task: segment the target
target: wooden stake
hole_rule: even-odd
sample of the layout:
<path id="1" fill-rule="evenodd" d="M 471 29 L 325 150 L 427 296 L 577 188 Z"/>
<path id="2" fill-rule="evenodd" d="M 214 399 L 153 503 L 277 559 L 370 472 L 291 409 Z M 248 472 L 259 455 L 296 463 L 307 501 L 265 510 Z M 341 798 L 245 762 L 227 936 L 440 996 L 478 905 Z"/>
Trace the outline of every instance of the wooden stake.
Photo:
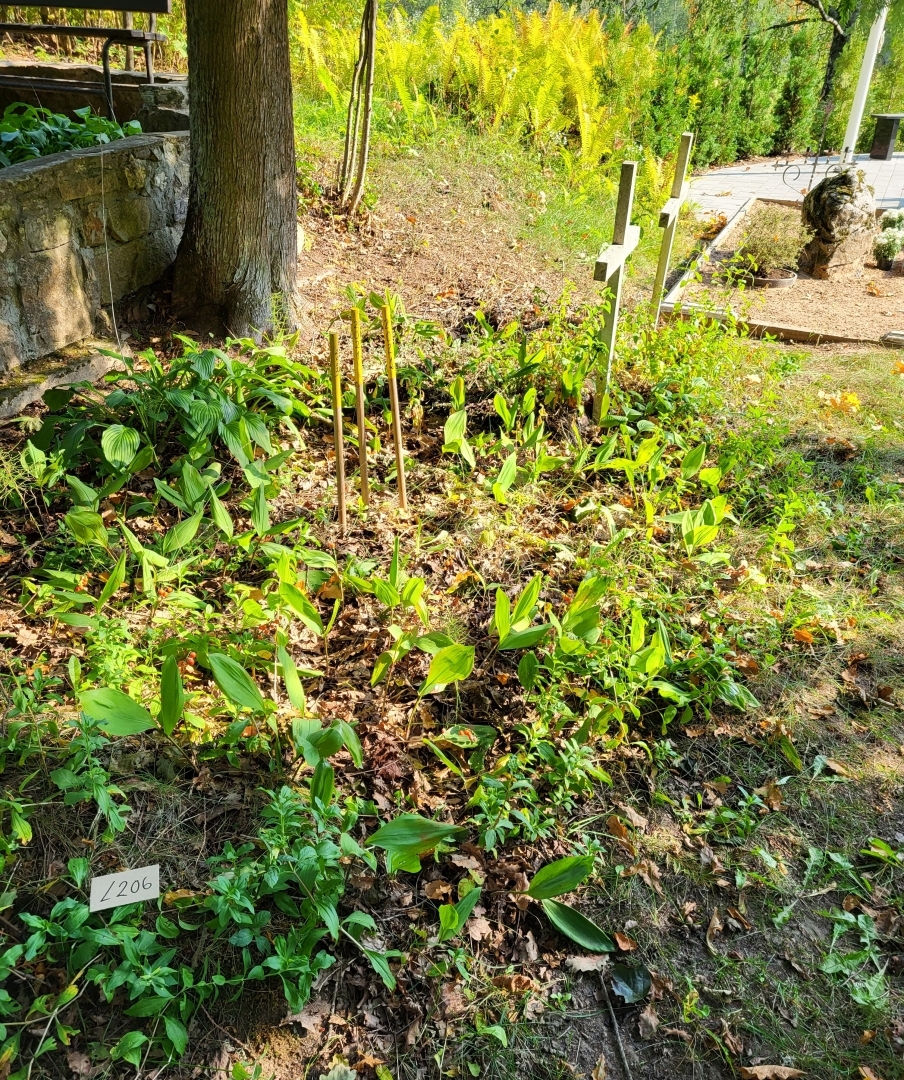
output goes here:
<path id="1" fill-rule="evenodd" d="M 385 348 L 392 420 L 392 428 L 397 468 L 398 495 L 400 508 L 407 509 L 407 501 L 406 484 L 397 381 L 396 374 L 395 349 L 390 307 L 388 303 L 381 308 Z"/>
<path id="2" fill-rule="evenodd" d="M 333 408 L 334 440 L 337 484 L 338 509 L 340 536 L 345 537 L 347 524 L 346 507 L 344 449 L 341 376 L 339 364 L 339 337 L 337 332 L 330 332 L 329 339 Z"/>
<path id="3" fill-rule="evenodd" d="M 365 508 L 369 506 L 369 485 L 367 451 L 367 439 L 365 419 L 365 402 L 360 315 L 359 309 L 352 307 L 351 314 L 352 342 L 357 416 L 361 495 Z"/>
<path id="4" fill-rule="evenodd" d="M 600 343 L 606 355 L 606 367 L 605 378 L 598 372 L 593 407 L 593 421 L 598 424 L 601 419 L 602 402 L 609 389 L 621 301 L 623 269 L 629 257 L 638 246 L 640 239 L 640 228 L 631 223 L 637 168 L 637 162 L 625 161 L 622 166 L 612 243 L 601 250 L 595 265 L 594 280 L 606 282 L 612 295 L 600 335 Z"/>
<path id="5" fill-rule="evenodd" d="M 664 230 L 654 285 L 652 302 L 654 315 L 653 326 L 658 324 L 679 213 L 689 193 L 689 186 L 686 180 L 686 175 L 694 143 L 694 134 L 686 131 L 681 137 L 671 195 L 660 213 L 659 226 Z"/>

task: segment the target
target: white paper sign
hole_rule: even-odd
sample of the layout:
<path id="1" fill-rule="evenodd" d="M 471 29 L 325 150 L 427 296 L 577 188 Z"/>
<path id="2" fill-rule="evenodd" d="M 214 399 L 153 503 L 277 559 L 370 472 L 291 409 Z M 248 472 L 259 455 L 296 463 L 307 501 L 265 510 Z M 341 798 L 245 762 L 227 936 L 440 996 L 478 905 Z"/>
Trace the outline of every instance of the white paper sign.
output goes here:
<path id="1" fill-rule="evenodd" d="M 90 893 L 90 912 L 98 911 L 157 898 L 160 894 L 159 864 L 136 869 L 129 870 L 92 879 Z"/>

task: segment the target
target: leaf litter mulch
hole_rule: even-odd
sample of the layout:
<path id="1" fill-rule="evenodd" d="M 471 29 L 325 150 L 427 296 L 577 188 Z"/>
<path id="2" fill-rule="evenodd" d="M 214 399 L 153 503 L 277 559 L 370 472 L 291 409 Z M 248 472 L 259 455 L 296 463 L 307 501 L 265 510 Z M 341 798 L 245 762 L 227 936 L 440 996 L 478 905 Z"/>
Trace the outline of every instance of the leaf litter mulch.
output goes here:
<path id="1" fill-rule="evenodd" d="M 189 1054 L 168 1074 L 188 1078 L 228 1073 L 235 1061 L 256 1062 L 279 1079 L 328 1072 L 338 1058 L 363 1077 L 437 1076 L 680 1078 L 746 1076 L 756 1080 L 804 1075 L 790 1065 L 775 1062 L 776 1026 L 787 1029 L 790 1057 L 806 1031 L 835 1009 L 845 1030 L 819 1029 L 825 1052 L 875 1040 L 883 1045 L 883 1080 L 902 1075 L 889 1067 L 904 1047 L 904 1023 L 869 1029 L 849 1010 L 845 989 L 829 991 L 818 973 L 831 929 L 819 913 L 834 902 L 876 918 L 893 975 L 904 969 L 896 891 L 877 881 L 868 904 L 824 876 L 808 883 L 793 900 L 793 934 L 779 924 L 769 890 L 802 854 L 807 827 L 837 832 L 836 815 L 857 814 L 857 827 L 904 840 L 898 762 L 859 785 L 856 799 L 832 785 L 794 796 L 795 822 L 789 829 L 789 788 L 776 782 L 791 770 L 752 719 L 728 713 L 670 735 L 668 755 L 650 759 L 656 732 L 638 731 L 638 742 L 614 749 L 606 764 L 613 782 L 558 810 L 560 828 L 543 841 L 509 844 L 497 857 L 468 841 L 416 875 L 351 874 L 343 906 L 369 912 L 379 926 L 375 943 L 408 955 L 392 994 L 359 956 L 336 947 L 337 964 L 318 977 L 308 1006 L 289 1017 L 281 994 L 251 983 L 236 1001 L 209 1002 L 191 1025 Z M 374 689 L 368 685 L 374 661 L 387 643 L 387 628 L 370 597 L 345 605 L 330 638 L 328 658 L 302 630 L 293 644 L 300 662 L 325 673 L 311 688 L 310 704 L 322 718 L 355 720 L 364 749 L 364 769 L 337 755 L 342 784 L 389 815 L 401 808 L 466 820 L 468 791 L 423 743 L 454 723 L 490 724 L 500 732 L 494 755 L 517 749 L 516 728 L 535 721 L 516 677 L 514 661 L 495 652 L 457 690 L 417 701 L 416 686 L 426 673 L 426 657 Z M 379 509 L 355 524 L 337 550 L 353 556 L 390 549 L 395 534 L 416 551 L 408 573 L 423 574 L 442 601 L 441 621 L 466 640 L 482 638 L 492 613 L 486 585 L 546 576 L 543 598 L 559 605 L 584 575 L 561 551 L 586 549 L 601 527 L 570 522 L 557 501 L 520 508 L 516 524 L 504 525 L 492 501 L 449 502 L 435 452 L 438 433 L 427 418 L 424 459 L 412 468 L 412 499 L 421 514 L 397 513 L 376 469 Z M 104 851 L 111 870 L 140 858 L 161 864 L 162 880 L 177 884 L 164 899 L 165 911 L 198 894 L 208 875 L 206 859 L 251 830 L 271 774 L 252 758 L 188 763 L 171 747 L 128 740 L 110 770 L 134 808 L 128 836 Z M 580 895 L 580 907 L 614 936 L 620 950 L 610 960 L 567 945 L 522 892 L 540 865 L 573 852 L 576 836 L 601 851 L 606 881 Z M 36 820 L 35 839 L 16 861 L 15 885 L 53 884 L 68 859 L 83 852 L 92 821 L 76 808 L 57 808 Z M 733 803 L 741 782 L 758 791 L 757 844 L 747 862 L 679 825 L 670 807 L 691 805 L 703 812 Z M 79 631 L 59 626 L 53 636 L 37 631 L 9 604 L 0 630 L 10 658 L 42 660 L 49 673 L 80 647 Z M 456 899 L 465 880 L 484 890 L 464 930 L 462 966 L 438 972 L 425 943 L 435 931 L 437 905 Z M 849 718 L 851 705 L 830 698 L 819 719 L 837 723 L 813 738 L 825 761 L 824 779 L 851 779 L 839 762 L 873 729 Z M 888 704 L 871 687 L 868 656 L 852 651 L 839 630 L 839 642 L 850 654 L 838 685 L 855 689 L 855 707 L 889 725 Z M 328 484 L 329 450 L 311 435 L 309 469 L 291 500 L 295 510 L 322 505 Z M 35 1076 L 99 1075 L 79 1050 L 46 1056 Z M 610 974 L 616 964 L 650 973 L 649 991 L 636 1003 L 620 999 Z M 103 1005 L 82 1016 L 86 1038 L 109 1042 L 111 1014 Z M 8 548 L 6 559 L 19 568 L 36 565 L 36 550 Z M 441 540 L 419 549 L 420 519 L 430 515 Z M 186 665 L 187 687 L 203 686 L 204 675 Z M 325 525 L 320 538 L 328 549 L 335 541 L 334 528 Z M 859 820 L 866 802 L 876 818 L 867 826 Z M 335 594 L 329 580 L 319 590 L 325 602 Z M 201 935 L 197 955 L 215 946 Z M 808 649 L 813 640 L 802 633 L 796 647 Z"/>

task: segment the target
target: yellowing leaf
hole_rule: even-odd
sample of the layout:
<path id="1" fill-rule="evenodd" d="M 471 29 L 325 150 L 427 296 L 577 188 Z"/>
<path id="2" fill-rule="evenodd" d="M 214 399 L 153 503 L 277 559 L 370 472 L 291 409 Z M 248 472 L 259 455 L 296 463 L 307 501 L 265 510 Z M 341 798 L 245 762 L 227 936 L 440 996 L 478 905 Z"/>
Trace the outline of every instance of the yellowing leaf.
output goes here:
<path id="1" fill-rule="evenodd" d="M 740 1068 L 740 1074 L 741 1080 L 796 1080 L 806 1075 L 802 1070 L 776 1065 L 762 1065 L 758 1066 Z"/>

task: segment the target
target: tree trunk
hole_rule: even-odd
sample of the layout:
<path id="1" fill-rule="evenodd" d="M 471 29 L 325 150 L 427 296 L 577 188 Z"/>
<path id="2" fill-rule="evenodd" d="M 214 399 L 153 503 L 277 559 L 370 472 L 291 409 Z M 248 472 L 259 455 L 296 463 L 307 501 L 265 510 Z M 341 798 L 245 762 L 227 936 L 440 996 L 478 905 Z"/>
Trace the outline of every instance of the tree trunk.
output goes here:
<path id="1" fill-rule="evenodd" d="M 378 24 L 378 0 L 370 0 L 365 15 L 367 22 L 367 57 L 364 75 L 364 93 L 361 138 L 355 185 L 349 199 L 348 211 L 349 217 L 354 217 L 363 194 L 367 168 L 371 135 L 376 43 Z"/>
<path id="2" fill-rule="evenodd" d="M 837 66 L 849 37 L 834 28 L 831 41 L 820 99 L 821 103 L 828 102 L 832 97 Z"/>
<path id="3" fill-rule="evenodd" d="M 297 202 L 287 0 L 193 0 L 186 5 L 189 61 L 191 156 L 188 217 L 175 268 L 174 301 L 177 313 L 194 329 L 239 337 L 297 326 Z"/>
<path id="4" fill-rule="evenodd" d="M 832 27 L 832 36 L 820 99 L 820 103 L 824 105 L 831 101 L 834 89 L 834 84 L 838 63 L 845 48 L 858 22 L 863 6 L 863 0 L 857 0 L 845 21 L 842 25 L 837 9 L 830 7 L 829 12 L 836 20 Z M 809 0 L 804 0 L 810 6 L 816 6 Z"/>
<path id="5" fill-rule="evenodd" d="M 135 59 L 134 48 L 131 46 L 127 46 L 126 51 L 125 70 L 131 72 L 135 70 Z M 134 29 L 133 12 L 124 12 L 122 16 L 123 29 Z"/>

